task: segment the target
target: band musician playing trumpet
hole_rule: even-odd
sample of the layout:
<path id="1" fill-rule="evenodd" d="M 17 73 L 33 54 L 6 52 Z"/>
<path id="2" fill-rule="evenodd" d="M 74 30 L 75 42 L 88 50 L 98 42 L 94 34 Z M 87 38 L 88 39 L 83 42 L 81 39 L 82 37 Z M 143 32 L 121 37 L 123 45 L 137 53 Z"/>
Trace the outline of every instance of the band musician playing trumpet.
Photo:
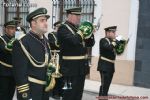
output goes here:
<path id="1" fill-rule="evenodd" d="M 108 27 L 104 29 L 105 31 L 105 37 L 101 39 L 99 44 L 100 46 L 100 55 L 98 63 L 98 68 L 96 69 L 100 72 L 101 80 L 101 84 L 99 92 L 99 96 L 108 96 L 108 94 L 109 88 L 113 77 L 114 71 L 115 73 L 115 69 L 114 62 L 115 64 L 116 55 L 119 55 L 123 53 L 125 48 L 125 46 L 127 43 L 127 41 L 116 38 L 116 32 L 117 26 L 112 26 Z"/>
<path id="2" fill-rule="evenodd" d="M 77 7 L 75 8 L 71 8 L 66 10 L 67 16 L 67 20 L 59 27 L 58 32 L 58 41 L 60 45 L 60 60 L 61 58 L 60 65 L 60 72 L 61 72 L 63 76 L 64 86 L 64 91 L 63 100 L 81 100 L 84 86 L 85 78 L 86 75 L 89 71 L 88 60 L 86 54 L 87 47 L 92 47 L 94 44 L 95 43 L 93 33 L 92 35 L 93 30 L 93 26 L 92 24 L 88 22 L 84 22 L 79 26 L 81 15 L 81 7 Z"/>

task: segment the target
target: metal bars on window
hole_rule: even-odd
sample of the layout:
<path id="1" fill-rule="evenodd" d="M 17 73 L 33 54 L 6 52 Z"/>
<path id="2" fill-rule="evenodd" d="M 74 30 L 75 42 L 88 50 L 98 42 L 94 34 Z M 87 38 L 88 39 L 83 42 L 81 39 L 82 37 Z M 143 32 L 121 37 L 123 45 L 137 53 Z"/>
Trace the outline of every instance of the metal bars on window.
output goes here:
<path id="1" fill-rule="evenodd" d="M 66 14 L 65 10 L 73 7 L 82 7 L 82 10 L 81 21 L 88 21 L 93 22 L 94 20 L 94 8 L 95 4 L 94 0 L 52 0 L 53 4 L 52 15 L 52 24 L 59 20 L 64 21 L 66 18 Z"/>
<path id="2" fill-rule="evenodd" d="M 0 0 L 0 6 L 1 4 L 0 9 L 0 16 L 1 14 L 0 18 L 1 16 L 0 21 L 0 30 L 2 33 L 2 30 L 4 23 L 8 21 L 13 20 L 13 17 L 21 17 L 22 19 L 21 23 L 26 30 L 30 29 L 29 28 L 29 26 L 26 21 L 26 17 L 29 12 L 29 0 Z"/>
<path id="3" fill-rule="evenodd" d="M 2 35 L 4 22 L 5 22 L 4 19 L 4 13 L 5 15 L 4 11 L 3 2 L 5 1 L 1 0 L 0 1 L 0 35 Z"/>

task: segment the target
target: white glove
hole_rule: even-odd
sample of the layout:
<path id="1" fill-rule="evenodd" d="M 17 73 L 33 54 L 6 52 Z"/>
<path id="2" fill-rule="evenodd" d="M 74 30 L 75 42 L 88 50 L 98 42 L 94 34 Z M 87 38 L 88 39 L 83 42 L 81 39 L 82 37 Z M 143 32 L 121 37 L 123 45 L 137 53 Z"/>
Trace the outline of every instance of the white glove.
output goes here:
<path id="1" fill-rule="evenodd" d="M 25 36 L 26 35 L 22 32 L 24 31 L 16 31 L 15 34 L 15 39 L 16 39 L 20 40 L 21 38 Z"/>
<path id="2" fill-rule="evenodd" d="M 119 40 L 123 40 L 123 37 L 120 35 L 119 34 L 116 38 L 116 40 L 121 41 Z"/>
<path id="3" fill-rule="evenodd" d="M 22 29 L 19 27 L 16 28 L 20 31 Z"/>

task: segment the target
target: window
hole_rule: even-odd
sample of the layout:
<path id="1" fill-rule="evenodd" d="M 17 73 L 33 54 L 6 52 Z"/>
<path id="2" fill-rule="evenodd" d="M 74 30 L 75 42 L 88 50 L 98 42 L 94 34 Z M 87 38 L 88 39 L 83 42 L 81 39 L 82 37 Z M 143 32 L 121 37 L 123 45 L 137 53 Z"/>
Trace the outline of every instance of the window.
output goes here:
<path id="1" fill-rule="evenodd" d="M 13 20 L 13 17 L 19 17 L 23 18 L 22 21 L 22 25 L 27 31 L 29 28 L 29 26 L 26 21 L 26 17 L 29 12 L 29 0 L 1 0 L 0 3 L 1 4 L 0 9 L 1 16 L 0 23 L 0 31 L 3 32 L 3 27 L 4 23 L 8 21 Z"/>
<path id="2" fill-rule="evenodd" d="M 59 20 L 64 21 L 66 17 L 66 13 L 65 11 L 66 9 L 79 6 L 82 7 L 82 13 L 81 20 L 84 21 L 88 21 L 93 22 L 94 20 L 94 8 L 95 4 L 94 0 L 51 0 L 53 1 L 52 14 L 52 24 L 53 24 L 57 21 Z"/>

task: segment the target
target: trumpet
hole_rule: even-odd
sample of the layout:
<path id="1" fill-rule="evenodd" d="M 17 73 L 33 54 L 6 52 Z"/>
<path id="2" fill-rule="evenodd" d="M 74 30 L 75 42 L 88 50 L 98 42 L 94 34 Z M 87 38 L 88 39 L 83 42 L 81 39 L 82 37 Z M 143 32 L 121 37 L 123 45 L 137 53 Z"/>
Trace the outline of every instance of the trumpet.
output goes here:
<path id="1" fill-rule="evenodd" d="M 52 57 L 50 63 L 48 65 L 46 77 L 46 86 L 45 91 L 49 91 L 53 89 L 55 86 L 56 82 L 55 78 L 59 78 L 63 76 L 62 75 L 59 71 L 60 67 L 59 66 L 59 53 L 58 55 L 59 51 L 57 50 L 52 50 L 51 53 L 52 53 L 51 56 Z"/>
<path id="2" fill-rule="evenodd" d="M 46 92 L 52 90 L 55 86 L 56 82 L 54 77 L 51 76 L 52 74 L 55 70 L 55 68 L 51 62 L 50 62 L 47 69 L 46 78 L 46 83 L 45 90 Z"/>
<path id="3" fill-rule="evenodd" d="M 60 67 L 59 62 L 59 53 L 58 55 L 59 51 L 60 50 L 54 50 L 53 53 L 54 53 L 53 58 L 54 56 L 54 62 L 53 60 L 55 68 L 55 72 L 52 73 L 52 77 L 57 78 L 63 77 L 62 76 L 62 75 L 59 71 Z"/>

